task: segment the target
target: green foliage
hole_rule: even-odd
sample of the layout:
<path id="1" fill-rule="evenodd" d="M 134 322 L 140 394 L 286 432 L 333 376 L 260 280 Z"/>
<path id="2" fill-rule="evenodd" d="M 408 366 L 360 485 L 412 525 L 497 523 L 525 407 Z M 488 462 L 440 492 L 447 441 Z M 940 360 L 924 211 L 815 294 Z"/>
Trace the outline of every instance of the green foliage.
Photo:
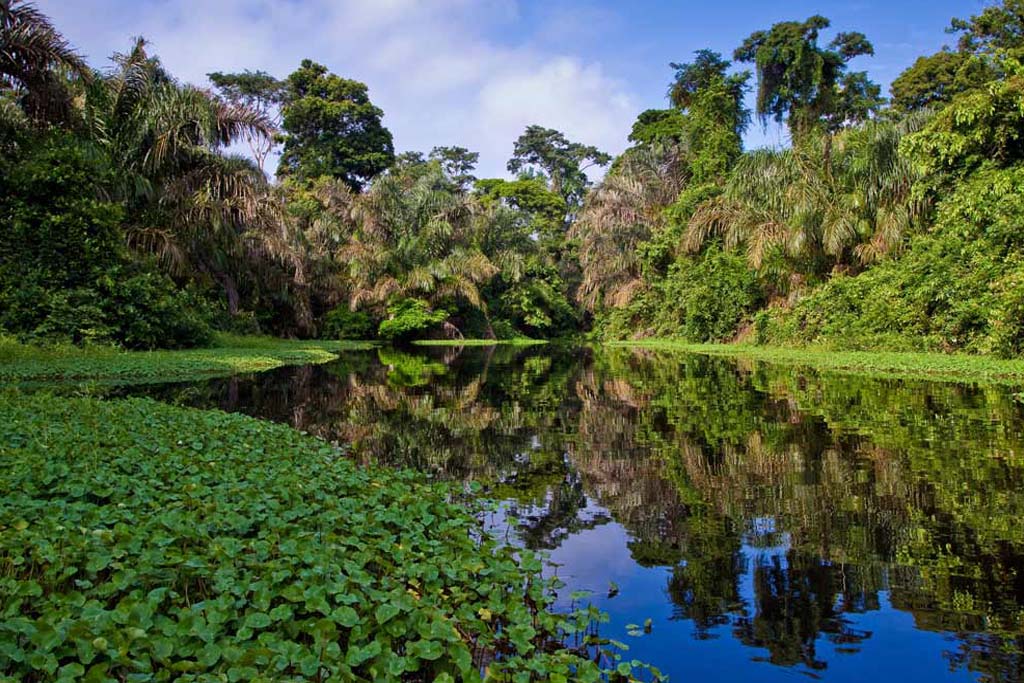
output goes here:
<path id="1" fill-rule="evenodd" d="M 679 337 L 696 342 L 723 341 L 730 340 L 763 300 L 760 282 L 742 256 L 724 251 L 717 247 L 711 247 L 698 259 L 680 259 L 671 265 L 667 277 L 657 285 L 664 303 L 660 309 L 655 323 L 658 334 Z"/>
<path id="2" fill-rule="evenodd" d="M 979 87 L 986 81 L 988 74 L 982 63 L 961 52 L 954 52 L 943 50 L 932 55 L 919 57 L 912 66 L 903 71 L 892 83 L 891 88 L 893 107 L 904 112 L 946 103 L 959 93 Z"/>
<path id="3" fill-rule="evenodd" d="M 297 341 L 219 333 L 214 335 L 212 348 L 167 351 L 127 352 L 108 346 L 89 346 L 84 348 L 68 344 L 28 345 L 0 335 L 0 378 L 13 381 L 86 380 L 121 383 L 128 382 L 163 382 L 264 371 L 285 365 L 323 363 L 336 360 L 338 351 L 343 348 L 367 348 L 356 343 Z"/>
<path id="4" fill-rule="evenodd" d="M 0 237 L 0 328 L 38 342 L 115 343 L 128 348 L 179 348 L 201 345 L 210 341 L 209 313 L 199 297 L 177 290 L 171 281 L 144 262 L 132 262 L 127 255 L 121 223 L 124 214 L 118 205 L 98 199 L 102 185 L 109 177 L 109 168 L 79 139 L 56 133 L 33 143 L 0 179 L 0 220 L 7 226 Z"/>
<path id="5" fill-rule="evenodd" d="M 325 315 L 322 330 L 322 339 L 364 340 L 372 338 L 375 331 L 375 324 L 370 315 L 363 311 L 352 311 L 348 305 L 339 305 Z"/>
<path id="6" fill-rule="evenodd" d="M 913 239 L 901 258 L 888 260 L 854 277 L 836 277 L 801 300 L 790 310 L 773 310 L 763 327 L 765 343 L 820 343 L 838 348 L 994 352 L 1012 355 L 1020 349 L 1019 296 L 1016 284 L 1024 270 L 1018 226 L 1024 218 L 1024 167 L 976 173 L 938 206 L 938 219 L 933 232 Z"/>
<path id="7" fill-rule="evenodd" d="M 260 113 L 273 121 L 276 127 L 280 122 L 279 107 L 284 99 L 286 88 L 285 83 L 263 71 L 246 70 L 238 73 L 213 72 L 207 75 L 219 94 L 232 104 L 244 106 Z M 264 170 L 266 160 L 276 143 L 275 139 L 271 137 L 251 136 L 246 136 L 246 141 L 255 158 L 260 169 Z"/>
<path id="8" fill-rule="evenodd" d="M 283 104 L 283 118 L 282 127 L 285 132 L 285 144 L 278 171 L 280 175 L 306 180 L 326 176 L 342 179 L 354 190 L 359 190 L 372 178 L 391 165 L 395 158 L 391 133 L 382 123 L 383 112 L 369 101 L 367 85 L 328 73 L 327 68 L 308 59 L 287 78 Z"/>
<path id="9" fill-rule="evenodd" d="M 987 87 L 957 95 L 950 104 L 935 115 L 921 131 L 906 141 L 906 151 L 917 158 L 924 168 L 933 173 L 949 172 L 959 176 L 989 163 L 1008 165 L 1024 159 L 1024 137 L 1021 132 L 1024 124 L 1024 65 L 1011 57 L 998 62 L 1006 77 L 992 82 Z"/>
<path id="10" fill-rule="evenodd" d="M 479 153 L 471 151 L 461 146 L 436 146 L 431 151 L 428 158 L 439 163 L 447 176 L 461 189 L 465 189 L 473 185 L 476 178 L 472 173 L 479 160 Z"/>
<path id="11" fill-rule="evenodd" d="M 765 300 L 761 282 L 742 256 L 712 245 L 701 256 L 680 258 L 670 263 L 666 276 L 655 279 L 651 288 L 635 297 L 628 305 L 603 312 L 596 325 L 603 339 L 625 339 L 636 335 L 683 339 L 692 342 L 730 341 Z"/>
<path id="12" fill-rule="evenodd" d="M 104 182 L 110 179 L 110 170 L 102 158 L 90 153 L 83 141 L 66 134 L 56 133 L 30 143 L 20 156 L 13 159 L 0 178 L 0 216 L 5 228 L 0 235 L 4 290 L 22 281 L 49 288 L 73 288 L 90 284 L 97 274 L 122 262 L 125 255 L 124 236 L 119 226 L 125 214 L 119 205 L 99 199 Z"/>
<path id="13" fill-rule="evenodd" d="M 421 335 L 436 327 L 447 319 L 448 313 L 443 310 L 432 310 L 428 302 L 421 299 L 413 298 L 401 298 L 387 306 L 387 318 L 381 322 L 378 328 L 378 333 L 381 338 L 391 341 L 408 341 L 416 336 Z"/>
<path id="14" fill-rule="evenodd" d="M 515 140 L 513 154 L 507 165 L 508 172 L 516 174 L 531 170 L 543 172 L 550 181 L 552 191 L 564 198 L 570 210 L 579 206 L 589 182 L 584 172 L 590 166 L 606 166 L 613 157 L 593 146 L 570 141 L 559 131 L 532 124 Z"/>
<path id="15" fill-rule="evenodd" d="M 528 270 L 523 279 L 509 285 L 500 295 L 495 308 L 495 315 L 509 322 L 521 333 L 531 336 L 544 338 L 569 336 L 577 329 L 578 321 L 576 312 L 566 297 L 564 284 L 554 269 L 537 266 Z M 509 337 L 509 330 L 500 335 L 495 328 L 495 334 L 499 339 Z"/>
<path id="16" fill-rule="evenodd" d="M 818 45 L 819 32 L 831 25 L 827 18 L 815 15 L 803 22 L 790 21 L 777 23 L 769 29 L 753 32 L 734 53 L 735 60 L 756 64 L 758 84 L 756 112 L 763 120 L 788 121 L 791 131 L 797 135 L 807 132 L 820 123 L 827 122 L 828 129 L 836 129 L 852 121 L 860 121 L 881 106 L 880 90 L 861 74 L 845 73 L 847 62 L 857 56 L 874 54 L 873 46 L 860 32 L 838 33 L 826 48 Z"/>
<path id="17" fill-rule="evenodd" d="M 633 125 L 628 139 L 632 142 L 639 144 L 649 144 L 663 142 L 679 142 L 684 139 L 686 122 L 683 113 L 677 109 L 649 109 L 640 113 Z"/>
<path id="18" fill-rule="evenodd" d="M 958 46 L 961 51 L 979 53 L 993 53 L 997 51 L 1017 51 L 1017 57 L 1022 48 L 1022 36 L 1024 36 L 1024 4 L 1019 0 L 1004 0 L 988 5 L 978 14 L 966 19 L 954 19 L 951 23 L 950 32 L 961 34 Z"/>
<path id="19" fill-rule="evenodd" d="M 398 681 L 412 674 L 434 680 L 475 680 L 483 664 L 473 653 L 503 652 L 501 660 L 490 662 L 490 679 L 531 671 L 566 680 L 596 680 L 602 674 L 593 662 L 551 644 L 586 628 L 587 621 L 548 612 L 550 583 L 541 578 L 541 563 L 527 552 L 515 552 L 478 535 L 476 518 L 451 503 L 448 488 L 424 485 L 418 474 L 360 468 L 335 447 L 282 426 L 235 415 L 178 409 L 148 400 L 102 401 L 0 396 L 0 452 L 6 464 L 0 477 L 8 494 L 0 502 L 0 632 L 0 674 L 21 679 L 53 677 L 262 680 L 316 680 L 328 678 Z"/>

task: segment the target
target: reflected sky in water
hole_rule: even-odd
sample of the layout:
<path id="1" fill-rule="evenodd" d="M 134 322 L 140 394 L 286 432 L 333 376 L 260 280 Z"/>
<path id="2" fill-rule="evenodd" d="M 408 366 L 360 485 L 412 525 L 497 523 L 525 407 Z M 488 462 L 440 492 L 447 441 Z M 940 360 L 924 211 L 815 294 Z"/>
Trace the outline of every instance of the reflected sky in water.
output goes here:
<path id="1" fill-rule="evenodd" d="M 440 479 L 478 482 L 502 505 L 488 522 L 520 543 L 547 552 L 569 590 L 592 589 L 594 602 L 613 616 L 601 634 L 630 643 L 630 655 L 656 665 L 675 680 L 946 680 L 1021 681 L 1021 647 L 1024 642 L 1024 408 L 1012 388 L 863 378 L 689 355 L 624 349 L 478 349 L 385 350 L 351 353 L 337 363 L 199 383 L 108 390 L 115 393 L 145 393 L 177 404 L 220 408 L 286 423 L 349 447 L 360 462 L 416 468 Z M 651 632 L 630 637 L 627 626 L 650 619 Z M 618 586 L 618 595 L 608 598 L 610 581 Z"/>

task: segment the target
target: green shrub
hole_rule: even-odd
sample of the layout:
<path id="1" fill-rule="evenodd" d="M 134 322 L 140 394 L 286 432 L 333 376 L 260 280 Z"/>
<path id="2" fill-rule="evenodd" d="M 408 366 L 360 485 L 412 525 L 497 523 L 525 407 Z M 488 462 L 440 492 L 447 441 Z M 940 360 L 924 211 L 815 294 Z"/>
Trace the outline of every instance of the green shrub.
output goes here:
<path id="1" fill-rule="evenodd" d="M 1024 347 L 1020 286 L 1024 272 L 1024 243 L 1018 226 L 1024 224 L 1024 166 L 1005 169 L 984 168 L 964 180 L 938 207 L 936 224 L 931 232 L 914 237 L 903 253 L 853 276 L 837 276 L 805 295 L 789 310 L 772 310 L 763 326 L 762 340 L 776 344 L 819 344 L 841 349 L 951 351 L 1019 355 Z"/>
<path id="2" fill-rule="evenodd" d="M 328 312 L 324 319 L 321 338 L 326 339 L 361 340 L 371 339 L 374 335 L 374 322 L 368 314 L 362 311 L 353 311 L 346 305 L 341 305 Z"/>
<path id="3" fill-rule="evenodd" d="M 0 488 L 0 650 L 0 678 L 18 680 L 152 680 L 156 681 L 469 680 L 477 677 L 485 656 L 502 653 L 488 665 L 493 676 L 532 672 L 546 680 L 599 680 L 596 664 L 556 645 L 566 635 L 584 630 L 591 613 L 573 619 L 548 612 L 552 584 L 541 577 L 541 563 L 528 552 L 504 548 L 480 534 L 477 518 L 450 502 L 454 490 L 424 483 L 416 473 L 359 468 L 335 447 L 284 426 L 219 412 L 181 409 L 148 400 L 107 401 L 0 395 Z"/>
<path id="4" fill-rule="evenodd" d="M 658 334 L 677 336 L 693 342 L 727 341 L 733 337 L 764 298 L 756 274 L 751 270 L 743 256 L 725 251 L 715 245 L 695 259 L 679 259 L 670 266 L 668 275 L 659 285 L 662 305 L 655 318 Z"/>
<path id="5" fill-rule="evenodd" d="M 195 296 L 178 290 L 172 282 L 145 262 L 135 262 L 128 256 L 121 224 L 124 212 L 118 205 L 98 199 L 108 173 L 107 166 L 74 137 L 56 134 L 36 142 L 0 178 L 0 283 L 0 327 L 24 340 L 49 343 L 112 343 L 133 349 L 192 347 L 210 342 L 207 308 Z"/>
<path id="6" fill-rule="evenodd" d="M 381 322 L 378 329 L 378 333 L 381 338 L 391 341 L 407 341 L 428 331 L 446 320 L 448 316 L 447 312 L 440 310 L 432 310 L 427 302 L 417 298 L 405 298 L 392 303 L 387 308 L 388 318 Z"/>

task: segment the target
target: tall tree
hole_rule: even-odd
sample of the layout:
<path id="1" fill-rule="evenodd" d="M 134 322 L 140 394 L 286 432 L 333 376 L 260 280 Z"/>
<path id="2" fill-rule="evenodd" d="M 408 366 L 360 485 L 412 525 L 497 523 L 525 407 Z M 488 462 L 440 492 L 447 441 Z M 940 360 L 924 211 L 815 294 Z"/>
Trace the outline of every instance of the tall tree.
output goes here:
<path id="1" fill-rule="evenodd" d="M 380 176 L 355 200 L 351 214 L 355 220 L 353 237 L 344 247 L 342 258 L 349 264 L 352 281 L 351 307 L 364 306 L 380 308 L 399 299 L 420 298 L 437 307 L 453 302 L 479 309 L 485 306 L 479 287 L 493 277 L 497 269 L 479 248 L 479 235 L 486 225 L 489 214 L 475 210 L 473 196 L 455 191 L 438 166 L 428 164 L 423 172 L 414 168 Z"/>
<path id="2" fill-rule="evenodd" d="M 91 81 L 92 72 L 81 57 L 47 18 L 32 3 L 21 0 L 0 0 L 0 91 L 9 90 L 14 92 L 28 115 L 40 123 L 65 121 L 69 116 L 71 105 L 71 94 L 68 88 L 66 75 L 70 74 L 86 82 Z"/>
<path id="3" fill-rule="evenodd" d="M 998 51 L 1008 51 L 1018 58 L 1024 50 L 1024 0 L 1003 0 L 984 8 L 980 13 L 967 19 L 953 19 L 948 31 L 960 35 L 958 46 L 961 52 L 993 54 Z"/>
<path id="4" fill-rule="evenodd" d="M 742 135 L 749 124 L 750 114 L 743 101 L 750 75 L 747 71 L 731 74 L 726 73 L 731 64 L 718 53 L 704 49 L 696 52 L 693 63 L 673 63 L 669 65 L 677 71 L 669 90 L 669 98 L 676 107 L 685 112 L 683 122 L 684 138 L 691 157 L 692 176 L 695 183 L 720 182 L 742 151 Z"/>
<path id="5" fill-rule="evenodd" d="M 860 73 L 847 73 L 847 64 L 854 57 L 874 54 L 874 47 L 861 32 L 840 32 L 825 48 L 818 44 L 819 33 L 830 26 L 830 20 L 817 14 L 803 22 L 791 21 L 777 23 L 769 29 L 753 32 L 733 54 L 737 61 L 755 64 L 757 73 L 757 97 L 756 111 L 761 120 L 787 121 L 795 138 L 822 124 L 830 130 L 837 130 L 847 124 L 863 120 L 882 105 L 879 88 Z"/>
<path id="6" fill-rule="evenodd" d="M 276 130 L 281 125 L 281 114 L 280 107 L 285 94 L 285 83 L 262 71 L 247 71 L 232 73 L 213 72 L 206 74 L 221 96 L 232 104 L 244 106 L 263 115 Z M 245 134 L 245 139 L 260 170 L 265 172 L 265 161 L 274 148 L 276 141 L 273 136 Z"/>
<path id="7" fill-rule="evenodd" d="M 285 144 L 278 171 L 279 175 L 307 181 L 324 175 L 343 179 L 353 190 L 361 190 L 368 181 L 391 165 L 395 157 L 391 132 L 382 123 L 383 111 L 371 103 L 366 84 L 329 73 L 326 67 L 307 59 L 287 78 L 284 98 L 282 127 L 285 132 Z"/>
<path id="8" fill-rule="evenodd" d="M 999 51 L 1020 58 L 1024 52 L 1024 0 L 1003 0 L 1003 2 L 986 7 L 982 12 L 967 19 L 954 18 L 946 32 L 960 35 L 955 51 L 945 47 L 937 53 L 920 57 L 893 81 L 891 89 L 894 107 L 902 111 L 910 111 L 948 102 L 960 93 L 976 90 L 992 80 L 1009 77 L 1000 67 L 1001 61 L 993 58 Z"/>
<path id="9" fill-rule="evenodd" d="M 263 115 L 242 105 L 225 102 L 198 88 L 177 83 L 147 51 L 145 41 L 139 38 L 127 53 L 114 55 L 115 67 L 89 90 L 84 115 L 92 136 L 115 165 L 115 184 L 111 194 L 127 206 L 126 229 L 129 243 L 138 250 L 157 254 L 172 273 L 181 277 L 206 276 L 223 285 L 232 314 L 238 309 L 237 265 L 244 259 L 244 246 L 241 235 L 247 225 L 260 218 L 265 207 L 266 179 L 249 160 L 225 155 L 223 149 L 247 136 L 270 136 L 272 127 Z"/>
<path id="10" fill-rule="evenodd" d="M 479 160 L 479 153 L 471 151 L 463 147 L 457 146 L 434 146 L 429 155 L 429 159 L 438 162 L 445 173 L 454 183 L 464 190 L 470 187 L 477 178 L 471 173 L 476 167 Z"/>
<path id="11" fill-rule="evenodd" d="M 876 121 L 837 134 L 831 161 L 824 161 L 832 144 L 829 138 L 809 138 L 802 144 L 786 150 L 759 150 L 744 156 L 731 174 L 722 194 L 700 205 L 690 221 L 683 245 L 692 251 L 700 249 L 711 237 L 721 237 L 728 248 L 745 248 L 751 266 L 765 271 L 779 267 L 778 257 L 787 261 L 786 272 L 820 275 L 839 265 L 845 269 L 860 267 L 899 249 L 907 236 L 926 214 L 928 203 L 914 194 L 913 185 L 922 176 L 918 166 L 900 152 L 900 140 L 921 126 L 921 117 L 910 117 L 900 122 Z"/>
<path id="12" fill-rule="evenodd" d="M 687 159 L 680 146 L 655 144 L 632 148 L 620 157 L 611 171 L 588 196 L 579 220 L 573 225 L 570 236 L 580 242 L 579 253 L 582 277 L 576 296 L 586 310 L 595 311 L 605 306 L 618 307 L 626 305 L 645 285 L 638 247 L 657 231 L 665 219 L 665 208 L 676 199 L 688 179 Z"/>
<path id="13" fill-rule="evenodd" d="M 584 171 L 592 166 L 606 166 L 611 160 L 611 156 L 593 146 L 570 141 L 559 131 L 531 124 L 514 143 L 513 155 L 507 165 L 508 172 L 518 173 L 525 171 L 544 172 L 550 183 L 551 189 L 565 199 L 570 211 L 570 219 L 581 203 L 589 182 Z"/>

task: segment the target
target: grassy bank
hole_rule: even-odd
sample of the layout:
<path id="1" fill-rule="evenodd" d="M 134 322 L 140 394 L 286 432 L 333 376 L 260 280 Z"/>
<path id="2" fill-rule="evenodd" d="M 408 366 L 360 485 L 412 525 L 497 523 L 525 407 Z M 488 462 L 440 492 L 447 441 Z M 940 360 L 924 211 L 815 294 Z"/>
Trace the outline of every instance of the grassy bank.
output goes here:
<path id="1" fill-rule="evenodd" d="M 350 462 L 338 448 L 286 427 L 233 414 L 177 408 L 146 399 L 107 401 L 0 393 L 0 398 L 0 514 L 0 679 L 25 680 L 168 680 L 184 675 L 191 680 L 473 680 L 486 663 L 493 681 L 532 671 L 545 680 L 599 680 L 596 664 L 554 645 L 583 623 L 548 611 L 550 586 L 541 576 L 540 560 L 481 536 L 475 515 L 451 501 L 459 493 L 408 471 L 364 469 Z"/>
<path id="2" fill-rule="evenodd" d="M 0 380 L 19 382 L 50 380 L 146 381 L 174 381 L 268 370 L 285 365 L 329 362 L 337 358 L 339 351 L 370 347 L 367 343 L 335 341 L 301 341 L 249 336 L 218 335 L 213 347 L 187 350 L 137 352 L 122 351 L 108 347 L 39 347 L 22 344 L 0 337 Z"/>
<path id="3" fill-rule="evenodd" d="M 473 339 L 451 340 L 418 340 L 411 343 L 417 346 L 467 347 L 496 346 L 531 346 L 548 344 L 548 340 L 543 340 L 522 338 L 500 340 L 494 339 Z"/>
<path id="4" fill-rule="evenodd" d="M 884 377 L 916 377 L 946 381 L 979 381 L 1015 384 L 1024 384 L 1024 360 L 1005 360 L 988 357 L 957 354 L 896 352 L 840 351 L 820 348 L 803 348 L 797 349 L 748 345 L 714 344 L 695 344 L 672 340 L 643 340 L 624 342 L 609 342 L 608 346 L 619 346 L 678 351 L 689 353 L 744 358 L 784 365 L 812 367 L 816 369 Z"/>

